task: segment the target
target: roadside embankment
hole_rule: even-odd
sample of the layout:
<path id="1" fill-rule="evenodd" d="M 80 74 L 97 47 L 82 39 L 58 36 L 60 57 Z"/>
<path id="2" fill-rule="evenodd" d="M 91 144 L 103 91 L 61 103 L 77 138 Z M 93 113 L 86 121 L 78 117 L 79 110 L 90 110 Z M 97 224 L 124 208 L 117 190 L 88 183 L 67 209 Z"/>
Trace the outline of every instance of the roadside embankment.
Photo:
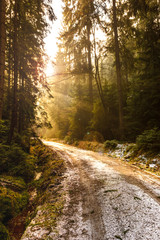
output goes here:
<path id="1" fill-rule="evenodd" d="M 107 141 L 103 143 L 85 141 L 81 141 L 73 143 L 74 146 L 87 150 L 90 150 L 95 151 L 101 153 L 105 153 L 109 156 L 116 158 L 118 158 L 142 169 L 153 173 L 159 176 L 160 174 L 160 154 L 158 153 L 151 152 L 145 151 L 147 152 L 140 150 L 142 149 L 138 149 L 135 143 L 118 143 L 117 141 L 113 140 L 111 141 Z"/>
<path id="2" fill-rule="evenodd" d="M 30 148 L 30 154 L 26 155 L 23 152 L 20 148 L 16 147 L 10 149 L 3 165 L 6 166 L 7 160 L 13 159 L 13 157 L 18 158 L 16 166 L 10 167 L 8 172 L 1 173 L 0 178 L 0 240 L 15 240 L 26 239 L 26 233 L 28 237 L 34 233 L 44 237 L 51 227 L 54 228 L 57 218 L 61 213 L 63 206 L 63 201 L 59 192 L 60 185 L 64 169 L 64 164 L 62 159 L 58 157 L 55 151 L 46 146 L 39 140 L 34 139 Z"/>

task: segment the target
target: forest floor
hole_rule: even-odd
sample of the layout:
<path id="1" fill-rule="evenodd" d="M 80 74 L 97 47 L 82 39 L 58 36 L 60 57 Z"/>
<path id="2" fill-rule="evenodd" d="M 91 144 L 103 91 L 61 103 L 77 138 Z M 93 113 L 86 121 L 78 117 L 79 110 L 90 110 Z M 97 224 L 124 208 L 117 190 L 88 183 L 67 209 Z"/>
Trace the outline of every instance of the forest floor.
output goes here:
<path id="1" fill-rule="evenodd" d="M 63 194 L 64 200 L 63 214 L 59 217 L 56 230 L 48 233 L 47 237 L 43 238 L 37 231 L 36 239 L 30 232 L 30 237 L 27 237 L 27 229 L 25 237 L 21 238 L 27 240 L 33 239 L 74 240 L 114 240 L 118 239 L 129 240 L 160 240 L 160 179 L 144 172 L 129 165 L 121 160 L 109 157 L 105 154 L 79 149 L 75 147 L 59 143 L 48 141 L 43 142 L 52 148 L 65 162 L 66 168 L 60 190 Z M 39 227 L 41 233 L 42 231 Z"/>

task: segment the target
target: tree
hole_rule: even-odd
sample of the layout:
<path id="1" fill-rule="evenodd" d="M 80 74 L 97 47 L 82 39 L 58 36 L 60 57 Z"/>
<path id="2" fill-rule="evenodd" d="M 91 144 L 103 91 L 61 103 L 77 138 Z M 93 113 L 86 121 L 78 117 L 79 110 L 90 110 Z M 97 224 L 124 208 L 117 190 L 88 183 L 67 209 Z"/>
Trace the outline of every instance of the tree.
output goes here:
<path id="1" fill-rule="evenodd" d="M 15 126 L 16 128 L 17 122 L 17 111 L 18 105 L 17 107 L 18 102 L 17 95 L 18 72 L 18 0 L 15 0 L 14 11 L 14 34 L 13 39 L 14 57 L 14 77 L 13 94 L 13 100 L 12 111 L 11 120 L 9 136 L 8 141 L 10 144 L 13 136 Z"/>
<path id="2" fill-rule="evenodd" d="M 15 0 L 13 3 L 12 1 L 7 5 L 6 18 L 7 42 L 5 64 L 6 62 L 6 72 L 5 79 L 9 81 L 5 83 L 4 96 L 4 119 L 8 119 L 10 123 L 10 128 L 8 140 L 9 144 L 14 137 L 15 133 L 24 134 L 24 132 L 28 131 L 35 122 L 36 106 L 36 100 L 38 96 L 38 84 L 46 85 L 44 78 L 44 62 L 43 58 L 44 54 L 43 48 L 44 44 L 44 39 L 48 30 L 49 25 L 43 15 L 47 14 L 52 21 L 55 17 L 53 10 L 50 5 L 50 1 L 37 0 L 31 1 L 20 1 Z"/>
<path id="3" fill-rule="evenodd" d="M 6 3 L 6 1 L 5 0 L 1 0 L 0 3 L 0 120 L 2 119 L 3 105 L 4 88 L 4 78 L 5 62 L 5 49 L 6 37 L 5 20 Z"/>
<path id="4" fill-rule="evenodd" d="M 123 138 L 124 132 L 124 125 L 123 120 L 124 122 L 123 109 L 123 92 L 122 88 L 121 71 L 120 57 L 119 44 L 118 35 L 117 26 L 117 22 L 116 5 L 116 0 L 113 0 L 113 28 L 114 32 L 115 48 L 115 56 L 116 64 L 117 82 L 118 91 L 119 105 L 119 123 L 120 137 Z"/>
<path id="5" fill-rule="evenodd" d="M 160 28 L 158 20 L 159 13 L 157 1 L 146 1 L 135 3 L 134 1 L 130 1 L 134 15 L 137 24 L 135 28 L 135 34 L 136 50 L 135 59 L 136 61 L 134 75 L 132 80 L 128 97 L 127 102 L 127 120 L 128 128 L 130 128 L 130 138 L 135 139 L 136 135 L 141 134 L 144 130 L 149 129 L 156 127 L 160 127 L 159 121 L 160 117 L 159 111 L 160 99 L 159 95 L 160 87 L 159 83 L 160 71 L 159 67 L 160 63 L 159 55 L 160 47 L 159 38 L 159 34 Z"/>
<path id="6" fill-rule="evenodd" d="M 64 0 L 64 21 L 65 27 L 64 25 L 64 30 L 61 34 L 63 41 L 63 46 L 67 46 L 66 54 L 70 57 L 67 58 L 73 60 L 69 61 L 71 65 L 68 69 L 71 69 L 73 73 L 78 74 L 83 72 L 88 74 L 88 99 L 92 106 L 93 102 L 93 87 L 92 58 L 92 43 L 91 39 L 92 29 L 92 22 L 94 10 L 94 6 L 93 1 L 81 1 L 77 0 L 72 3 Z"/>

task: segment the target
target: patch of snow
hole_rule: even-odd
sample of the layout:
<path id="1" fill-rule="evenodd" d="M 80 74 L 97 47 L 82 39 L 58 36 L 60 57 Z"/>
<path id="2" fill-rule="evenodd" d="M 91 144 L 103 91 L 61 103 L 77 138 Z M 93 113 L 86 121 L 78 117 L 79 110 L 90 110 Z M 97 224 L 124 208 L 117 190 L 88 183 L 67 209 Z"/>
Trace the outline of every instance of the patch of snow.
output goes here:
<path id="1" fill-rule="evenodd" d="M 156 168 L 158 166 L 155 164 L 149 164 L 149 167 L 152 168 Z"/>

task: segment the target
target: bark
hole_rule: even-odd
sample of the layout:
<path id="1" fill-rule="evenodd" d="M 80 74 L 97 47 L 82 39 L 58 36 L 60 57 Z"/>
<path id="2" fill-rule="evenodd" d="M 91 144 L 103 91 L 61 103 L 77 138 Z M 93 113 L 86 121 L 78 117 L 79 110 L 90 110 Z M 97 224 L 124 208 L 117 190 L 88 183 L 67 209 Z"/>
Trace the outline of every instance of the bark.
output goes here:
<path id="1" fill-rule="evenodd" d="M 18 131 L 20 135 L 24 129 L 24 113 L 23 109 L 24 97 L 24 77 L 22 72 L 21 81 L 20 93 L 19 102 L 19 118 L 18 121 L 19 119 L 18 127 Z"/>
<path id="2" fill-rule="evenodd" d="M 11 73 L 12 75 L 11 62 L 12 56 L 11 54 L 11 50 L 13 46 L 12 47 L 11 34 L 11 29 L 10 27 L 9 34 L 8 49 L 8 79 L 7 94 L 7 112 L 9 115 L 9 119 L 10 117 L 11 101 L 11 80 L 12 76 Z M 11 22 L 11 7 L 10 9 L 10 24 Z"/>
<path id="3" fill-rule="evenodd" d="M 115 55 L 116 65 L 117 83 L 118 90 L 119 106 L 119 125 L 120 137 L 123 138 L 124 132 L 124 128 L 123 105 L 123 97 L 122 84 L 121 73 L 120 56 L 119 43 L 118 36 L 117 23 L 116 6 L 116 0 L 113 0 L 113 28 L 114 32 L 115 46 Z"/>
<path id="4" fill-rule="evenodd" d="M 87 47 L 88 53 L 88 63 L 89 79 L 89 99 L 92 106 L 93 104 L 93 93 L 92 78 L 92 70 L 91 55 L 91 43 L 90 38 L 91 26 L 90 21 L 88 18 L 87 31 L 87 39 L 88 43 Z"/>
<path id="5" fill-rule="evenodd" d="M 6 5 L 5 0 L 0 0 L 0 120 L 2 119 L 3 105 L 4 86 L 4 78 L 5 62 L 5 52 L 6 36 L 5 19 L 5 11 Z"/>
<path id="6" fill-rule="evenodd" d="M 14 14 L 14 35 L 13 40 L 14 58 L 14 78 L 13 95 L 13 101 L 12 110 L 11 123 L 10 127 L 9 136 L 8 142 L 11 143 L 13 136 L 15 128 L 17 125 L 17 93 L 18 75 L 18 32 L 18 0 L 15 1 Z"/>

